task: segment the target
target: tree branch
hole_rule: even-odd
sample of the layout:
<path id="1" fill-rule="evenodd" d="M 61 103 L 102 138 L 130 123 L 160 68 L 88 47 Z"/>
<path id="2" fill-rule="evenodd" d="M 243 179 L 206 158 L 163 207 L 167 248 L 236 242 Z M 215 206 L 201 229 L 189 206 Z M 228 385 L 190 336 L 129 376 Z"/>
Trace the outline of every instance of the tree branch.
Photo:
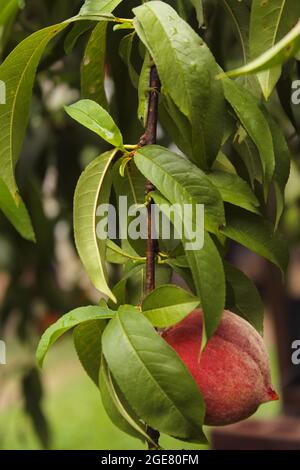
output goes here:
<path id="1" fill-rule="evenodd" d="M 158 110 L 160 86 L 160 82 L 156 66 L 152 65 L 150 73 L 150 87 L 147 119 L 145 132 L 139 142 L 139 147 L 147 145 L 152 145 L 156 143 L 157 137 Z M 147 231 L 148 229 L 147 236 L 146 265 L 146 279 L 145 294 L 150 293 L 155 287 L 155 260 L 158 249 L 158 243 L 152 236 L 152 207 L 154 203 L 151 201 L 147 207 Z M 148 426 L 147 431 L 154 442 L 158 444 L 160 433 Z M 149 180 L 146 183 L 145 191 L 146 195 L 155 189 L 153 185 Z M 149 449 L 154 449 L 154 447 L 149 443 Z"/>
<path id="2" fill-rule="evenodd" d="M 158 109 L 160 86 L 160 82 L 156 67 L 154 64 L 151 68 L 150 77 L 150 85 L 149 102 L 147 120 L 145 133 L 144 133 L 139 142 L 139 146 L 152 145 L 156 143 L 157 135 L 158 113 Z M 152 234 L 152 207 L 153 203 L 152 202 L 147 206 L 148 216 L 148 234 L 147 241 L 146 264 L 146 286 L 145 293 L 147 294 L 153 290 L 155 286 L 155 259 L 158 247 L 156 240 L 153 239 Z M 151 182 L 147 181 L 145 190 L 146 195 L 155 189 Z"/>

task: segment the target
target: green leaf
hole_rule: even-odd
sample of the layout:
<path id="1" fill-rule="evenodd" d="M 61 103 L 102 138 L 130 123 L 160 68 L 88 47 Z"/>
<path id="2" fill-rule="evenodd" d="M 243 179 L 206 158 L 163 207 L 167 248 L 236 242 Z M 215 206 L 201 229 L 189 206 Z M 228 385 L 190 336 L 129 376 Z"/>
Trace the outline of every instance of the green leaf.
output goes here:
<path id="1" fill-rule="evenodd" d="M 0 178 L 0 209 L 5 215 L 8 219 L 22 236 L 24 238 L 30 241 L 36 241 L 35 236 L 34 230 L 32 226 L 31 220 L 25 205 L 21 199 L 17 203 L 9 191 L 7 187 L 4 182 Z"/>
<path id="2" fill-rule="evenodd" d="M 1 0 L 0 3 L 0 53 L 2 53 L 8 39 L 14 20 L 19 9 L 23 8 L 22 2 L 18 0 Z"/>
<path id="3" fill-rule="evenodd" d="M 254 142 L 250 139 L 245 129 L 240 125 L 234 139 L 233 147 L 241 159 L 243 165 L 244 165 L 249 177 L 249 182 L 252 188 L 256 187 L 255 186 L 255 180 L 258 180 L 261 184 L 263 180 L 262 171 L 262 165 L 261 165 L 259 152 Z M 237 162 L 237 166 L 241 162 Z"/>
<path id="4" fill-rule="evenodd" d="M 267 2 L 261 2 L 261 0 L 252 0 L 249 42 L 250 55 L 251 59 L 255 59 L 265 53 L 274 59 L 268 65 L 269 69 L 265 72 L 259 73 L 257 77 L 260 83 L 265 98 L 268 99 L 281 74 L 281 63 L 294 55 L 299 50 L 300 44 L 299 39 L 297 46 L 294 41 L 296 37 L 297 32 L 292 33 L 289 38 L 284 40 L 279 47 L 275 46 L 296 24 L 300 16 L 300 3 L 293 0 L 274 0 Z M 300 33 L 300 22 L 298 28 L 298 36 Z"/>
<path id="5" fill-rule="evenodd" d="M 243 126 L 259 150 L 260 157 L 264 173 L 265 185 L 267 189 L 273 177 L 275 166 L 275 160 L 272 136 L 269 126 L 254 97 L 247 90 L 237 83 L 229 79 L 225 79 L 224 84 L 225 96 L 237 115 Z"/>
<path id="6" fill-rule="evenodd" d="M 243 245 L 252 251 L 264 257 L 280 268 L 283 273 L 286 271 L 289 257 L 288 252 L 287 245 L 283 238 L 276 232 L 274 232 L 274 228 L 270 222 L 264 218 L 249 213 L 237 208 L 231 207 L 230 210 L 226 211 L 226 227 L 220 231 L 229 238 Z"/>
<path id="7" fill-rule="evenodd" d="M 208 230 L 216 232 L 221 225 L 225 223 L 223 206 L 220 194 L 217 189 L 213 186 L 208 177 L 202 171 L 189 161 L 178 155 L 162 147 L 152 145 L 141 148 L 137 152 L 134 158 L 136 165 L 143 175 L 150 180 L 161 193 L 173 204 L 179 204 L 182 206 L 185 204 L 205 204 L 205 225 Z"/>
<path id="8" fill-rule="evenodd" d="M 193 160 L 192 134 L 192 130 L 190 124 L 188 120 L 180 111 L 169 97 L 163 96 L 165 97 L 161 97 L 159 111 L 159 115 L 160 121 L 170 138 L 175 144 L 189 159 Z"/>
<path id="9" fill-rule="evenodd" d="M 120 131 L 109 113 L 97 103 L 88 99 L 83 99 L 72 105 L 65 107 L 66 112 L 75 120 L 90 130 L 94 132 L 106 141 L 117 148 L 121 148 L 123 145 L 123 139 Z"/>
<path id="10" fill-rule="evenodd" d="M 277 228 L 284 210 L 284 203 L 285 189 L 289 178 L 292 156 L 282 131 L 276 122 L 275 122 L 268 112 L 266 114 L 272 135 L 274 148 L 275 158 L 275 164 L 274 181 L 276 204 L 276 214 L 275 227 Z"/>
<path id="11" fill-rule="evenodd" d="M 123 395 L 113 379 L 104 357 L 102 356 L 99 380 L 101 396 L 104 408 L 112 422 L 122 431 L 136 438 L 151 442 L 156 449 L 157 446 L 148 435 L 146 431 L 146 426 L 140 421 L 138 417 L 129 406 Z"/>
<path id="12" fill-rule="evenodd" d="M 0 78 L 6 85 L 6 104 L 0 105 L 0 126 L 1 130 L 0 147 L 0 154 L 1 176 L 11 193 L 15 198 L 17 191 L 17 187 L 14 174 L 15 167 L 19 156 L 28 120 L 31 97 L 34 80 L 38 64 L 45 49 L 51 39 L 68 26 L 67 22 L 60 24 L 51 26 L 34 33 L 19 44 L 10 54 L 0 66 Z"/>
<path id="13" fill-rule="evenodd" d="M 124 176 L 120 176 L 120 168 L 123 160 L 119 159 L 114 166 L 114 170 L 113 181 L 114 189 L 118 197 L 122 196 L 126 196 L 127 200 L 128 207 L 134 204 L 143 204 L 145 201 L 145 188 L 146 180 L 142 174 L 138 170 L 135 164 L 134 160 L 132 160 L 126 165 L 125 169 Z"/>
<path id="14" fill-rule="evenodd" d="M 152 63 L 152 60 L 148 51 L 146 51 L 142 67 L 139 78 L 138 87 L 138 97 L 139 101 L 138 108 L 138 118 L 142 123 L 143 126 L 146 127 L 146 124 L 148 112 L 148 99 L 149 95 L 150 75 Z"/>
<path id="15" fill-rule="evenodd" d="M 102 204 L 108 203 L 111 184 L 111 177 L 109 169 L 116 152 L 114 150 L 103 154 L 91 162 L 82 174 L 79 180 L 75 191 L 74 202 L 74 226 L 75 240 L 78 252 L 82 262 L 89 276 L 95 287 L 115 301 L 115 298 L 107 284 L 106 277 L 105 257 L 106 245 L 106 240 L 98 239 L 96 231 L 96 214 L 98 202 L 101 199 Z"/>
<path id="16" fill-rule="evenodd" d="M 37 360 L 41 368 L 42 366 L 46 355 L 51 346 L 66 332 L 84 322 L 95 320 L 103 320 L 112 318 L 115 313 L 105 305 L 97 306 L 90 306 L 77 308 L 66 314 L 47 329 L 40 340 L 36 353 Z"/>
<path id="17" fill-rule="evenodd" d="M 16 197 L 17 191 L 17 187 L 14 174 L 15 167 L 20 153 L 29 115 L 29 111 L 35 75 L 39 62 L 44 51 L 50 40 L 67 27 L 72 21 L 88 19 L 87 15 L 92 14 L 92 19 L 104 19 L 99 17 L 100 13 L 106 14 L 117 6 L 122 1 L 118 0 L 103 1 L 97 0 L 88 0 L 83 6 L 80 12 L 79 16 L 67 20 L 62 23 L 45 28 L 34 33 L 19 44 L 10 54 L 0 66 L 0 80 L 6 84 L 6 104 L 0 106 L 0 126 L 1 130 L 0 149 L 0 163 L 2 171 L 1 176 L 13 196 Z M 95 11 L 98 15 L 93 18 Z"/>
<path id="18" fill-rule="evenodd" d="M 99 375 L 101 360 L 102 349 L 101 340 L 102 334 L 106 325 L 105 321 L 101 320 L 92 320 L 80 324 L 74 328 L 73 335 L 74 344 L 78 357 L 84 369 L 98 388 Z"/>
<path id="19" fill-rule="evenodd" d="M 103 13 L 109 13 L 113 11 L 122 1 L 123 0 L 86 0 L 79 13 L 80 16 L 97 15 Z"/>
<path id="20" fill-rule="evenodd" d="M 206 440 L 202 430 L 202 426 L 204 418 L 204 404 L 197 386 L 189 372 L 175 352 L 157 333 L 145 317 L 129 306 L 124 306 L 106 328 L 103 334 L 103 352 L 113 376 L 129 404 L 138 416 L 153 428 L 179 439 L 202 443 Z"/>
<path id="21" fill-rule="evenodd" d="M 111 240 L 108 239 L 106 243 L 106 260 L 112 263 L 117 264 L 124 264 L 126 261 L 131 260 L 145 262 L 146 258 L 144 257 L 140 257 L 129 252 L 128 252 L 119 246 Z"/>
<path id="22" fill-rule="evenodd" d="M 204 22 L 204 16 L 203 1 L 201 0 L 191 0 L 191 2 L 194 7 L 196 11 L 197 18 L 199 27 L 203 26 Z"/>
<path id="23" fill-rule="evenodd" d="M 168 327 L 177 323 L 183 319 L 187 315 L 199 305 L 199 299 L 190 293 L 175 285 L 164 285 L 156 288 L 156 289 L 146 296 L 142 303 L 141 307 L 144 315 L 155 327 L 163 328 Z"/>
<path id="24" fill-rule="evenodd" d="M 250 15 L 249 10 L 245 3 L 241 1 L 231 0 L 222 0 L 222 4 L 225 10 L 229 15 L 232 21 L 234 29 L 235 29 L 237 38 L 239 40 L 242 50 L 243 62 L 246 63 L 248 55 L 249 24 L 250 20 Z"/>
<path id="25" fill-rule="evenodd" d="M 251 35 L 250 42 L 252 61 L 240 68 L 225 73 L 231 77 L 248 75 L 256 73 L 262 89 L 265 99 L 268 99 L 274 88 L 281 74 L 281 65 L 289 59 L 297 54 L 300 48 L 300 23 L 295 24 L 300 15 L 300 7 L 299 3 L 292 0 L 275 0 L 277 6 L 270 2 L 266 6 L 267 8 L 258 1 L 255 2 L 255 9 L 253 9 L 252 18 Z M 262 16 L 261 8 L 265 8 L 265 12 Z M 295 9 L 299 10 L 297 14 L 292 14 Z"/>
<path id="26" fill-rule="evenodd" d="M 292 57 L 296 56 L 300 48 L 300 23 L 296 23 L 298 24 L 283 38 L 273 47 L 268 50 L 257 58 L 244 66 L 219 75 L 220 78 L 226 75 L 230 77 L 236 77 L 250 74 L 259 73 L 260 81 L 265 98 L 268 99 L 280 76 L 281 68 L 280 66 Z"/>
<path id="27" fill-rule="evenodd" d="M 65 40 L 64 43 L 64 47 L 66 54 L 71 54 L 79 38 L 85 33 L 92 27 L 92 23 L 88 20 L 87 20 L 85 21 L 76 22 L 67 35 Z"/>
<path id="28" fill-rule="evenodd" d="M 85 50 L 83 60 L 81 66 L 81 97 L 84 99 L 90 99 L 96 102 L 104 108 L 107 109 L 107 101 L 104 84 L 105 78 L 106 41 L 107 23 L 103 22 L 99 22 L 93 30 L 90 37 Z"/>
<path id="29" fill-rule="evenodd" d="M 250 211 L 250 212 L 259 213 L 258 209 L 259 203 L 256 197 L 247 183 L 241 178 L 237 175 L 222 171 L 214 171 L 210 173 L 209 172 L 208 176 L 212 183 L 217 188 L 220 193 L 223 200 L 224 201 L 243 208 Z"/>
<path id="30" fill-rule="evenodd" d="M 217 328 L 223 312 L 225 303 L 225 278 L 222 260 L 216 246 L 206 231 L 204 234 L 204 244 L 202 249 L 186 250 L 186 257 L 192 273 L 197 295 L 200 299 L 205 318 L 205 331 L 207 340 L 211 337 Z M 151 193 L 152 198 L 163 212 L 169 202 L 155 191 Z M 193 235 L 189 232 L 190 224 L 186 224 L 186 237 L 193 240 Z M 205 345 L 205 339 L 202 343 L 202 349 Z"/>
<path id="31" fill-rule="evenodd" d="M 196 292 L 195 284 L 193 279 L 192 276 L 190 269 L 185 267 L 182 267 L 175 262 L 173 258 L 169 258 L 171 259 L 166 260 L 166 264 L 168 264 L 180 277 L 185 283 L 189 289 L 193 292 Z"/>
<path id="32" fill-rule="evenodd" d="M 191 126 L 192 134 L 191 144 L 193 151 L 193 159 L 199 167 L 205 170 L 214 160 L 221 144 L 223 132 L 223 121 L 221 117 L 224 113 L 224 98 L 222 86 L 214 78 L 218 70 L 217 65 L 211 53 L 203 41 L 184 20 L 180 18 L 174 9 L 165 3 L 158 1 L 151 1 L 133 9 L 135 16 L 134 25 L 137 33 L 152 57 L 157 67 L 162 85 L 162 94 L 169 97 L 188 120 Z"/>
<path id="33" fill-rule="evenodd" d="M 136 89 L 138 87 L 139 77 L 131 61 L 131 57 L 133 46 L 134 39 L 136 34 L 137 33 L 133 32 L 123 37 L 120 43 L 119 48 L 119 53 L 121 58 L 128 68 L 130 78 L 133 85 Z"/>
<path id="34" fill-rule="evenodd" d="M 130 268 L 126 270 L 122 277 L 119 281 L 112 289 L 112 291 L 116 299 L 116 302 L 117 306 L 127 303 L 128 299 L 127 298 L 128 294 L 127 283 L 130 278 L 135 276 L 136 275 L 140 275 L 143 282 L 143 264 L 139 263 L 133 263 L 130 267 Z M 109 304 L 111 306 L 113 305 L 110 301 Z"/>
<path id="35" fill-rule="evenodd" d="M 257 289 L 253 283 L 245 274 L 235 267 L 226 262 L 224 265 L 226 280 L 229 285 L 229 289 L 227 290 L 226 307 L 228 308 L 245 319 L 261 334 L 263 333 L 264 306 Z"/>
<path id="36" fill-rule="evenodd" d="M 225 303 L 225 280 L 224 271 L 220 255 L 214 243 L 209 235 L 205 232 L 204 241 L 204 247 L 200 250 L 194 250 L 186 251 L 187 259 L 189 263 L 197 293 L 201 300 L 201 305 L 204 313 L 206 338 L 208 339 L 213 335 L 217 328 L 223 312 Z"/>

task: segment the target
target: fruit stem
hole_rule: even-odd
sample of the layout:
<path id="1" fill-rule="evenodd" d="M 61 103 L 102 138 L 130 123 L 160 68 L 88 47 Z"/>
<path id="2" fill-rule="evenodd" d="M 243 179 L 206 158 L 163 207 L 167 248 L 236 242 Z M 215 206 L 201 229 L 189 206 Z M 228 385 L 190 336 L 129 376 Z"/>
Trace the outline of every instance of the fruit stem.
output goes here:
<path id="1" fill-rule="evenodd" d="M 152 65 L 150 72 L 149 94 L 148 103 L 148 111 L 145 132 L 140 139 L 139 143 L 139 147 L 156 144 L 157 136 L 158 115 L 159 95 L 161 85 L 156 66 Z M 152 208 L 154 204 L 152 198 L 151 201 L 147 206 L 147 231 L 146 266 L 146 276 L 145 295 L 149 294 L 155 287 L 155 262 L 158 251 L 158 244 L 152 235 Z M 153 441 L 158 445 L 160 435 L 159 432 L 147 426 L 147 432 Z M 149 181 L 146 182 L 145 191 L 147 197 L 155 188 L 153 184 Z M 149 441 L 148 445 L 150 451 L 156 448 Z"/>

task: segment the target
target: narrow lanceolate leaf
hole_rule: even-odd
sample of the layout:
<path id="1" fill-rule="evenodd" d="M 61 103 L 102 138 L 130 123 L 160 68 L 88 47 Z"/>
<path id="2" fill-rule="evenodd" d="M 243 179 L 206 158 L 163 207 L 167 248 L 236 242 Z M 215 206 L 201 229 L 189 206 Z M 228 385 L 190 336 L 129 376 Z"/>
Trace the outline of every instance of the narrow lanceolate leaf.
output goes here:
<path id="1" fill-rule="evenodd" d="M 96 14 L 105 13 L 109 13 L 113 11 L 123 0 L 86 0 L 79 13 L 79 16 L 98 15 Z"/>
<path id="2" fill-rule="evenodd" d="M 74 344 L 77 354 L 82 365 L 85 370 L 98 388 L 99 375 L 101 360 L 102 349 L 101 340 L 102 334 L 106 325 L 106 323 L 102 320 L 92 320 L 80 324 L 76 326 L 73 332 L 73 336 Z"/>
<path id="3" fill-rule="evenodd" d="M 106 361 L 104 357 L 102 357 L 100 370 L 99 381 L 101 396 L 104 408 L 112 422 L 122 431 L 134 437 L 153 444 L 155 449 L 156 445 L 148 435 L 146 431 L 146 426 L 139 418 L 130 407 L 124 397 L 114 380 L 109 369 Z"/>
<path id="4" fill-rule="evenodd" d="M 180 439 L 196 442 L 202 442 L 206 440 L 202 430 L 202 426 L 204 418 L 204 404 L 197 386 L 189 372 L 175 352 L 158 334 L 146 318 L 128 306 L 120 309 L 115 318 L 109 323 L 104 332 L 102 342 L 104 355 L 114 378 L 120 389 L 131 407 L 141 419 L 155 429 Z"/>
<path id="5" fill-rule="evenodd" d="M 270 222 L 264 218 L 249 213 L 237 208 L 231 207 L 230 210 L 226 211 L 226 227 L 220 231 L 229 238 L 243 245 L 252 251 L 264 257 L 280 268 L 284 274 L 288 264 L 288 251 L 286 241 L 276 232 L 274 232 L 274 228 Z"/>
<path id="6" fill-rule="evenodd" d="M 163 328 L 168 327 L 177 323 L 181 320 L 199 305 L 199 299 L 190 293 L 175 285 L 164 285 L 158 287 L 144 299 L 141 306 L 144 316 L 156 327 Z"/>
<path id="7" fill-rule="evenodd" d="M 104 85 L 105 71 L 106 42 L 107 22 L 103 21 L 96 25 L 92 32 L 86 47 L 81 67 L 81 92 L 82 98 L 88 99 L 92 99 L 105 108 L 107 108 L 107 102 Z M 91 15 L 90 19 L 97 19 L 97 14 L 110 14 L 120 4 L 122 0 L 88 0 L 83 5 L 79 13 L 78 18 L 85 17 Z M 68 43 L 72 44 L 76 38 L 76 32 L 84 31 L 91 21 L 81 21 L 75 25 L 69 35 L 70 36 Z"/>
<path id="8" fill-rule="evenodd" d="M 193 158 L 192 134 L 192 130 L 190 124 L 188 120 L 169 97 L 163 96 L 165 97 L 161 97 L 159 111 L 159 115 L 160 121 L 171 139 L 182 152 L 185 155 L 192 160 Z"/>
<path id="9" fill-rule="evenodd" d="M 203 1 L 201 0 L 191 0 L 191 2 L 194 7 L 196 11 L 197 18 L 199 27 L 203 26 L 204 22 L 204 14 Z"/>
<path id="10" fill-rule="evenodd" d="M 35 241 L 35 235 L 29 215 L 25 205 L 21 199 L 17 203 L 3 181 L 0 178 L 0 209 L 21 235 L 26 239 L 30 241 Z"/>
<path id="11" fill-rule="evenodd" d="M 107 101 L 104 84 L 105 78 L 106 41 L 107 23 L 103 22 L 99 22 L 92 32 L 86 47 L 81 67 L 81 97 L 85 99 L 90 99 L 96 102 L 104 108 L 107 108 Z"/>
<path id="12" fill-rule="evenodd" d="M 122 58 L 123 62 L 127 65 L 130 78 L 132 83 L 134 87 L 138 88 L 139 77 L 131 61 L 131 57 L 133 46 L 134 39 L 136 34 L 133 32 L 123 37 L 120 43 L 119 50 L 120 57 Z M 148 85 L 149 87 L 149 82 Z"/>
<path id="13" fill-rule="evenodd" d="M 232 21 L 232 27 L 240 44 L 242 52 L 243 62 L 246 63 L 248 58 L 248 47 L 249 31 L 249 27 L 250 15 L 248 7 L 242 2 L 234 0 L 221 0 L 222 5 L 228 14 Z"/>
<path id="14" fill-rule="evenodd" d="M 251 7 L 251 14 L 249 42 L 250 55 L 251 59 L 256 59 L 264 53 L 270 54 L 270 51 L 296 24 L 300 16 L 300 2 L 292 0 L 274 0 L 266 2 L 259 0 L 253 0 Z M 267 100 L 280 76 L 281 70 L 280 66 L 282 62 L 296 53 L 300 46 L 300 41 L 296 39 L 297 32 L 295 31 L 289 38 L 283 42 L 279 48 L 277 44 L 277 52 L 273 50 L 271 54 L 277 56 L 276 61 L 269 65 L 270 69 L 257 75 L 264 95 Z M 298 25 L 298 37 L 300 32 L 300 25 Z M 278 62 L 278 52 L 281 56 Z"/>
<path id="15" fill-rule="evenodd" d="M 227 100 L 233 108 L 243 126 L 255 144 L 259 151 L 261 161 L 264 174 L 265 188 L 266 190 L 268 188 L 273 176 L 275 167 L 275 160 L 272 136 L 268 123 L 258 105 L 254 97 L 242 86 L 230 79 L 224 79 L 224 85 L 225 95 Z"/>
<path id="16" fill-rule="evenodd" d="M 109 169 L 116 151 L 111 151 L 100 156 L 93 161 L 91 163 L 82 174 L 77 185 L 74 198 L 74 224 L 75 240 L 78 252 L 82 262 L 89 276 L 95 287 L 115 301 L 115 298 L 107 284 L 106 277 L 105 260 L 106 240 L 98 239 L 96 231 L 96 215 L 98 203 L 107 204 L 109 200 L 110 188 L 111 183 L 110 178 Z"/>
<path id="17" fill-rule="evenodd" d="M 160 146 L 147 146 L 139 149 L 134 158 L 136 165 L 143 175 L 150 180 L 161 193 L 165 197 L 173 204 L 178 204 L 182 206 L 185 204 L 190 204 L 194 206 L 197 204 L 205 204 L 205 223 L 206 229 L 215 232 L 221 225 L 225 223 L 223 206 L 220 194 L 210 181 L 206 175 L 192 163 L 180 156 Z"/>
<path id="18" fill-rule="evenodd" d="M 123 264 L 129 260 L 139 261 L 143 262 L 147 259 L 145 257 L 141 257 L 134 253 L 127 251 L 118 245 L 114 242 L 112 240 L 108 239 L 106 245 L 106 257 L 107 261 L 117 264 Z"/>
<path id="19" fill-rule="evenodd" d="M 148 111 L 148 99 L 149 93 L 150 73 L 152 64 L 152 60 L 148 51 L 146 51 L 142 67 L 139 78 L 138 87 L 138 98 L 139 102 L 138 107 L 138 117 L 144 127 L 146 127 L 146 123 Z"/>
<path id="20" fill-rule="evenodd" d="M 186 250 L 186 258 L 192 274 L 197 296 L 200 300 L 205 318 L 205 327 L 206 339 L 209 339 L 215 331 L 221 318 L 225 303 L 225 278 L 223 264 L 219 253 L 209 234 L 204 232 L 204 243 L 201 249 Z M 169 202 L 162 197 L 157 191 L 151 193 L 153 199 L 163 213 Z M 186 237 L 183 241 L 185 246 L 188 239 L 193 240 L 195 236 L 190 230 L 195 229 L 195 225 L 191 227 L 188 223 L 185 227 L 186 231 L 185 235 Z M 205 344 L 205 337 L 202 346 L 202 348 Z M 201 226 L 197 230 L 198 234 L 201 228 Z M 174 219 L 170 221 L 174 224 Z"/>
<path id="21" fill-rule="evenodd" d="M 241 271 L 227 262 L 224 266 L 227 284 L 226 307 L 227 308 L 244 318 L 257 329 L 257 330 L 261 335 L 263 332 L 264 306 L 259 293 L 256 287 L 250 279 Z"/>
<path id="22" fill-rule="evenodd" d="M 109 113 L 97 103 L 88 99 L 83 99 L 72 105 L 65 107 L 66 112 L 75 120 L 97 134 L 109 143 L 116 147 L 121 148 L 123 145 L 123 139 L 120 131 Z"/>
<path id="23" fill-rule="evenodd" d="M 234 77 L 257 73 L 260 80 L 260 82 L 265 98 L 268 99 L 280 76 L 281 69 L 281 65 L 299 52 L 300 48 L 300 22 L 298 22 L 296 26 L 274 46 L 255 59 L 244 66 L 226 73 L 227 76 Z M 224 76 L 226 74 L 220 74 L 220 77 Z"/>
<path id="24" fill-rule="evenodd" d="M 39 343 L 36 354 L 39 365 L 42 367 L 45 356 L 50 348 L 58 338 L 62 336 L 64 333 L 82 323 L 93 320 L 103 320 L 112 318 L 115 312 L 109 310 L 107 306 L 100 305 L 102 306 L 93 306 L 81 307 L 73 310 L 59 319 L 59 320 L 48 328 L 43 335 Z"/>
<path id="25" fill-rule="evenodd" d="M 223 121 L 221 117 L 224 113 L 224 99 L 222 86 L 214 79 L 218 68 L 213 56 L 203 41 L 184 20 L 180 18 L 174 9 L 165 3 L 158 1 L 150 1 L 133 10 L 135 15 L 134 26 L 141 40 L 145 45 L 157 66 L 162 85 L 162 93 L 170 98 L 181 112 L 188 120 L 191 130 L 191 144 L 193 151 L 192 158 L 200 168 L 205 169 L 213 162 L 219 150 L 223 133 Z"/>
<path id="26" fill-rule="evenodd" d="M 225 303 L 225 279 L 222 261 L 219 253 L 214 243 L 208 233 L 204 234 L 204 244 L 202 249 L 198 250 L 192 250 L 186 251 L 187 258 L 192 274 L 198 297 L 199 296 L 205 319 L 205 327 L 206 339 L 208 339 L 213 335 L 217 328 L 223 312 Z"/>
<path id="27" fill-rule="evenodd" d="M 116 299 L 117 306 L 128 303 L 128 291 L 127 284 L 130 279 L 135 277 L 139 275 L 142 283 L 144 278 L 143 273 L 143 264 L 137 263 L 133 263 L 126 271 L 121 278 L 117 284 L 113 287 L 112 291 Z M 141 294 L 142 296 L 142 291 Z"/>
<path id="28" fill-rule="evenodd" d="M 68 26 L 68 22 L 43 29 L 31 35 L 17 46 L 0 66 L 0 80 L 6 84 L 6 104 L 0 105 L 0 126 L 1 130 L 0 143 L 0 155 L 1 177 L 4 180 L 13 196 L 17 194 L 17 187 L 14 174 L 14 170 L 18 159 L 22 144 L 28 120 L 33 85 L 37 67 L 45 48 L 51 39 Z"/>
<path id="29" fill-rule="evenodd" d="M 274 182 L 276 202 L 276 217 L 275 224 L 276 229 L 280 221 L 284 208 L 284 201 L 285 189 L 289 178 L 290 172 L 291 163 L 292 159 L 291 154 L 284 136 L 280 128 L 270 115 L 268 115 L 268 120 L 272 135 L 273 139 L 274 148 L 275 156 L 275 163 Z"/>
<path id="30" fill-rule="evenodd" d="M 237 175 L 233 174 L 223 171 L 219 171 L 215 170 L 207 175 L 213 184 L 219 191 L 224 202 L 227 202 L 232 204 L 243 208 L 251 212 L 258 213 L 258 209 L 259 203 L 256 197 L 252 191 L 249 185 L 241 178 Z"/>
<path id="31" fill-rule="evenodd" d="M 17 13 L 19 9 L 23 7 L 22 3 L 18 0 L 1 0 L 0 3 L 0 53 L 2 53 L 5 45 L 9 37 L 10 31 Z"/>
<path id="32" fill-rule="evenodd" d="M 80 37 L 84 35 L 92 26 L 92 24 L 90 21 L 86 20 L 86 21 L 75 22 L 74 26 L 71 29 L 67 35 L 65 40 L 64 43 L 64 47 L 66 54 L 70 54 L 73 50 L 76 45 L 76 44 Z"/>

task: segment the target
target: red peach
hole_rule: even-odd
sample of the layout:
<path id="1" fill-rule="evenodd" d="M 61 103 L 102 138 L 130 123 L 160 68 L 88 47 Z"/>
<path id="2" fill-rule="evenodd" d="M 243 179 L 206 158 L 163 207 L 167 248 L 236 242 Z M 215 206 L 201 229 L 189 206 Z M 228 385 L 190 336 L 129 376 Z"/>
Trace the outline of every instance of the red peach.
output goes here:
<path id="1" fill-rule="evenodd" d="M 205 425 L 228 425 L 247 418 L 255 412 L 260 404 L 278 399 L 277 395 L 272 387 L 267 353 L 262 338 L 252 326 L 242 318 L 231 312 L 224 310 L 221 321 L 213 337 L 209 340 L 203 352 L 199 357 L 202 334 L 203 319 L 201 310 L 195 310 L 179 323 L 163 332 L 162 337 L 174 348 L 193 376 L 202 394 L 206 407 Z"/>

